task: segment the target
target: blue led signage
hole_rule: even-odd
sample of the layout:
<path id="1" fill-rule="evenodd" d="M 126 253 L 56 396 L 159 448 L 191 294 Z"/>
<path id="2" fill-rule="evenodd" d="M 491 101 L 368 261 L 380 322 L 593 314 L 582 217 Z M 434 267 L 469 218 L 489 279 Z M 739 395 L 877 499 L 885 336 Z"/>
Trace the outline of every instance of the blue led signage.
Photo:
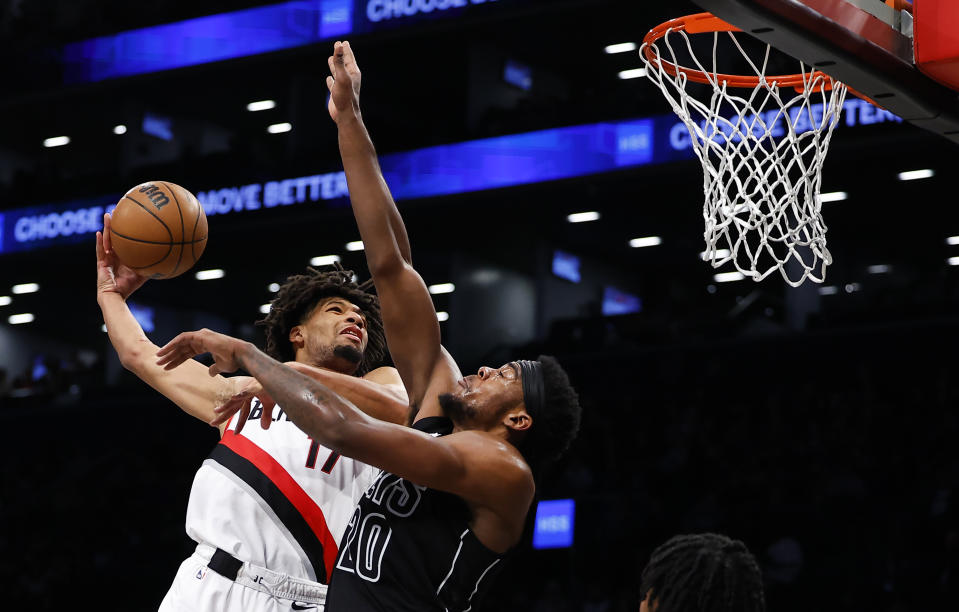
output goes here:
<path id="1" fill-rule="evenodd" d="M 102 217 L 105 212 L 111 212 L 122 194 L 79 200 L 57 205 L 46 205 L 6 211 L 0 224 L 0 253 L 19 251 L 48 247 L 54 245 L 88 240 L 90 234 L 102 229 Z"/>
<path id="2" fill-rule="evenodd" d="M 579 283 L 581 279 L 580 268 L 580 259 L 576 256 L 556 249 L 553 254 L 552 263 L 552 273 L 556 276 L 570 281 L 575 283 Z"/>
<path id="3" fill-rule="evenodd" d="M 290 2 L 207 16 L 168 24 L 137 29 L 69 44 L 63 48 L 64 78 L 67 83 L 97 82 L 107 79 L 161 71 L 288 49 L 348 34 L 352 31 L 352 0 L 313 0 Z"/>
<path id="4" fill-rule="evenodd" d="M 459 16 L 476 5 L 517 4 L 531 0 L 297 0 L 137 29 L 68 44 L 63 49 L 64 80 L 68 83 L 85 83 L 192 66 L 284 50 L 388 28 L 392 29 L 414 22 Z"/>
<path id="5" fill-rule="evenodd" d="M 247 210 L 252 210 L 342 198 L 349 196 L 345 172 L 336 172 L 284 180 L 207 190 L 196 193 L 197 198 L 203 205 L 207 216 L 219 215 Z"/>
<path id="6" fill-rule="evenodd" d="M 604 316 L 637 313 L 641 311 L 641 299 L 637 296 L 622 291 L 612 286 L 607 286 L 603 288 L 602 305 L 602 313 Z"/>
<path id="7" fill-rule="evenodd" d="M 457 9 L 463 9 L 472 5 L 491 4 L 498 0 L 360 0 L 360 4 L 365 4 L 365 17 L 372 24 L 376 24 L 391 21 L 405 21 L 447 13 L 455 14 Z"/>
<path id="8" fill-rule="evenodd" d="M 575 510 L 575 501 L 571 499 L 564 499 L 560 500 L 542 500 L 537 505 L 532 543 L 533 549 L 567 548 L 573 545 Z"/>
<path id="9" fill-rule="evenodd" d="M 641 119 L 558 128 L 439 146 L 382 156 L 380 164 L 395 199 L 413 199 L 456 194 L 571 178 L 658 163 L 691 159 L 693 155 L 685 125 L 671 114 Z M 101 229 L 103 212 L 110 212 L 122 193 L 88 199 L 5 211 L 0 216 L 0 254 L 86 240 L 86 235 Z M 312 203 L 327 202 L 331 205 L 343 205 L 349 193 L 344 173 L 340 171 L 266 182 L 203 189 L 195 192 L 209 216 Z M 857 98 L 845 101 L 843 125 L 854 126 L 902 120 Z"/>

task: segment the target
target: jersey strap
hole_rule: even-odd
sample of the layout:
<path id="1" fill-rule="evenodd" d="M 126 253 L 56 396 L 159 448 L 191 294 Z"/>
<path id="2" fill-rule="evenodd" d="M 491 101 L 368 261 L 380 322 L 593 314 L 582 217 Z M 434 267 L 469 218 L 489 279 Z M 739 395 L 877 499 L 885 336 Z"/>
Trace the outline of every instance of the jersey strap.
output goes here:
<path id="1" fill-rule="evenodd" d="M 209 457 L 234 474 L 254 490 L 273 511 L 306 554 L 319 581 L 328 583 L 338 551 L 337 544 L 327 525 L 322 510 L 280 464 L 270 455 L 247 438 L 227 429 Z"/>

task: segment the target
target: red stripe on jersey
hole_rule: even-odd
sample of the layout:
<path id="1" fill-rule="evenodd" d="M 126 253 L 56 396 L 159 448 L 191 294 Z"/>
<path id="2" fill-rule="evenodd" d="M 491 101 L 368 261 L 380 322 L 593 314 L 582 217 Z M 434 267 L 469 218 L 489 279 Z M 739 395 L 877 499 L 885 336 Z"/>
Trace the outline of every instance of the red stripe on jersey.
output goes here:
<path id="1" fill-rule="evenodd" d="M 337 543 L 328 528 L 322 510 L 279 463 L 265 451 L 241 434 L 237 435 L 233 430 L 226 430 L 221 440 L 223 444 L 250 462 L 273 482 L 304 518 L 323 547 L 323 553 L 328 583 L 334 566 L 338 551 Z"/>

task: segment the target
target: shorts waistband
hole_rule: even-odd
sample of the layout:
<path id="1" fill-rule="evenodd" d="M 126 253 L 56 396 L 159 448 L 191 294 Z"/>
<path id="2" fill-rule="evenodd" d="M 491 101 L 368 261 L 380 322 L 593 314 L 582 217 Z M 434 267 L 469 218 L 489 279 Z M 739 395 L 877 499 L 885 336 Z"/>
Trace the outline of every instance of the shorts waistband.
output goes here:
<path id="1" fill-rule="evenodd" d="M 298 578 L 280 572 L 276 572 L 255 564 L 241 561 L 225 551 L 206 544 L 199 544 L 196 551 L 199 556 L 205 560 L 209 569 L 243 586 L 264 592 L 273 597 L 318 605 L 325 605 L 327 585 Z"/>

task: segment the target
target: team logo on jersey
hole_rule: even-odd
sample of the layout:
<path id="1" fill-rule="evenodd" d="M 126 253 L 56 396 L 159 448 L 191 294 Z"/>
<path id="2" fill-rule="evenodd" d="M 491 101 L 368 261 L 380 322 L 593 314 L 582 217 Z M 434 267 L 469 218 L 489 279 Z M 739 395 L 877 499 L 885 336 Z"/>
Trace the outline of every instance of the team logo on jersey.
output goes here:
<path id="1" fill-rule="evenodd" d="M 204 578 L 207 572 L 207 568 L 202 568 L 197 571 L 197 572 L 195 576 L 196 579 L 201 580 Z"/>
<path id="2" fill-rule="evenodd" d="M 251 406 L 251 410 L 246 421 L 255 421 L 260 419 L 263 410 L 263 406 L 258 398 L 255 398 Z M 275 406 L 272 421 L 275 422 L 282 420 L 290 421 L 289 417 L 279 406 Z"/>

